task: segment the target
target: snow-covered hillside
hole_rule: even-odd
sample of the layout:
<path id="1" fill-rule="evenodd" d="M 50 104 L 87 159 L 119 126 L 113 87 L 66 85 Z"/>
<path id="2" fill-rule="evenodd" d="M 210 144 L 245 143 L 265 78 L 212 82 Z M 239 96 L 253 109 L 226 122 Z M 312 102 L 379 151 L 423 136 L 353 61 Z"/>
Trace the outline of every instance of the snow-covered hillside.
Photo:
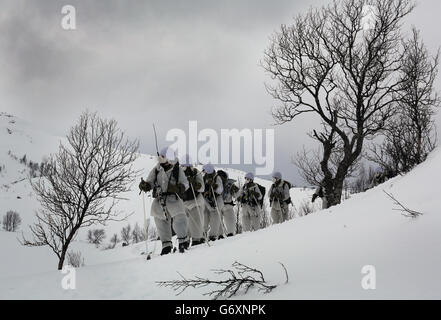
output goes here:
<path id="1" fill-rule="evenodd" d="M 126 247 L 103 251 L 81 241 L 76 241 L 73 248 L 82 250 L 86 258 L 86 266 L 77 270 L 77 285 L 75 290 L 63 290 L 61 285 L 62 273 L 50 269 L 55 267 L 55 259 L 46 248 L 23 248 L 18 245 L 13 234 L 1 232 L 0 298 L 40 298 L 85 299 L 103 298 L 118 299 L 143 299 L 208 298 L 202 295 L 209 289 L 188 290 L 177 298 L 171 289 L 156 286 L 156 281 L 178 279 L 178 272 L 187 277 L 201 276 L 213 278 L 212 269 L 229 268 L 235 260 L 263 271 L 268 282 L 280 285 L 271 293 L 264 296 L 252 290 L 248 295 L 237 298 L 295 299 L 314 298 L 324 299 L 339 298 L 395 299 L 400 298 L 441 298 L 441 257 L 440 253 L 441 237 L 441 201 L 436 183 L 441 180 L 441 150 L 436 150 L 427 161 L 405 176 L 393 179 L 365 193 L 356 195 L 339 206 L 252 233 L 246 233 L 212 243 L 211 247 L 203 246 L 191 249 L 186 254 L 175 254 L 146 261 L 140 254 L 144 249 L 143 243 Z M 410 208 L 425 213 L 417 219 L 406 218 L 398 211 L 383 190 L 392 194 Z M 367 265 L 374 266 L 376 271 L 376 290 L 364 290 L 361 285 L 362 268 Z M 140 217 L 139 198 L 135 191 L 126 207 Z M 145 156 L 138 161 L 146 168 L 154 164 L 154 157 Z M 284 285 L 285 275 L 278 262 L 282 262 L 289 272 L 290 282 Z M 2 209 L 5 195 L 2 191 Z M 157 243 L 156 252 L 160 249 Z"/>
<path id="2" fill-rule="evenodd" d="M 438 195 L 438 188 L 433 187 L 441 177 L 441 150 L 436 150 L 427 161 L 405 176 L 396 178 L 367 192 L 353 197 L 340 206 L 252 233 L 247 233 L 213 243 L 211 247 L 204 246 L 193 249 L 184 254 L 175 254 L 163 257 L 155 257 L 149 261 L 137 254 L 142 250 L 142 244 L 129 248 L 121 248 L 111 253 L 119 259 L 79 268 L 76 276 L 77 290 L 66 291 L 61 288 L 62 273 L 54 271 L 12 278 L 2 279 L 0 298 L 38 298 L 87 299 L 98 298 L 165 299 L 176 298 L 172 290 L 156 286 L 156 281 L 178 279 L 178 272 L 187 277 L 197 276 L 214 277 L 211 269 L 228 268 L 235 260 L 263 270 L 268 282 L 278 284 L 278 288 L 268 295 L 262 295 L 254 291 L 238 298 L 294 299 L 315 298 L 323 299 L 340 298 L 392 299 L 401 298 L 441 298 L 441 257 L 439 249 L 441 244 L 441 201 Z M 425 214 L 414 221 L 393 210 L 394 206 L 384 193 L 383 189 L 391 193 L 409 207 Z M 367 264 L 376 268 L 376 290 L 364 290 L 361 285 L 362 275 L 361 270 Z M 179 298 L 204 298 L 205 289 L 187 290 Z M 290 275 L 290 282 L 284 285 L 285 276 L 278 262 L 284 263 Z"/>
<path id="3" fill-rule="evenodd" d="M 57 262 L 55 255 L 47 247 L 31 248 L 21 246 L 17 240 L 21 235 L 21 231 L 28 235 L 28 225 L 35 221 L 35 211 L 39 206 L 29 182 L 29 162 L 40 164 L 49 153 L 56 152 L 59 144 L 64 139 L 60 137 L 55 137 L 34 125 L 10 115 L 2 113 L 0 117 L 0 165 L 2 169 L 0 173 L 0 218 L 9 210 L 18 211 L 22 220 L 22 225 L 18 233 L 11 233 L 0 231 L 0 247 L 2 254 L 2 262 L 0 266 L 0 280 L 37 274 L 54 270 Z M 86 242 L 87 229 L 82 229 L 71 247 L 72 251 L 81 251 L 87 267 L 131 260 L 139 260 L 141 252 L 145 251 L 145 244 L 137 244 L 122 249 L 119 245 L 116 249 L 104 250 Z M 142 198 L 138 193 L 137 187 L 138 181 L 133 182 L 133 192 L 123 195 L 127 200 L 121 202 L 119 209 L 125 214 L 131 214 L 127 220 L 122 222 L 110 222 L 105 226 L 94 226 L 90 228 L 105 228 L 107 236 L 105 244 L 109 243 L 109 239 L 115 232 L 119 235 L 121 228 L 129 223 L 133 226 L 136 222 L 142 226 L 144 222 L 144 216 Z M 156 164 L 156 157 L 142 154 L 136 162 L 135 166 L 143 171 L 141 175 L 145 177 Z M 304 201 L 309 201 L 313 191 L 301 188 L 293 188 L 291 192 L 295 208 L 298 209 Z M 245 173 L 239 170 L 225 169 L 233 179 L 243 179 Z M 268 189 L 272 185 L 270 181 L 259 179 L 256 180 Z M 146 196 L 146 209 L 148 217 L 152 199 Z M 160 251 L 160 244 L 150 243 L 150 247 Z M 26 154 L 26 163 L 20 161 Z M 320 203 L 315 203 L 316 207 L 320 207 Z M 0 296 L 4 293 L 2 286 Z"/>

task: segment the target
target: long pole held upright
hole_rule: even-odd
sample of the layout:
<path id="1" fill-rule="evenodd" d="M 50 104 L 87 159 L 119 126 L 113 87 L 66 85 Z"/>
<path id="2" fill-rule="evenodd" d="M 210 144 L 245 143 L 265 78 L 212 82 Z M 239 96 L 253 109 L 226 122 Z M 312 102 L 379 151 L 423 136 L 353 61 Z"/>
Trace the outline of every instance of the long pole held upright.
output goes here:
<path id="1" fill-rule="evenodd" d="M 157 154 L 159 157 L 159 151 L 158 147 L 157 134 L 155 125 L 154 123 L 152 124 L 155 138 L 155 141 Z"/>
<path id="2" fill-rule="evenodd" d="M 149 260 L 151 259 L 150 254 L 148 250 L 148 235 L 147 220 L 146 215 L 145 198 L 145 193 L 143 193 L 143 203 L 144 221 L 145 239 L 146 255 L 146 259 Z"/>

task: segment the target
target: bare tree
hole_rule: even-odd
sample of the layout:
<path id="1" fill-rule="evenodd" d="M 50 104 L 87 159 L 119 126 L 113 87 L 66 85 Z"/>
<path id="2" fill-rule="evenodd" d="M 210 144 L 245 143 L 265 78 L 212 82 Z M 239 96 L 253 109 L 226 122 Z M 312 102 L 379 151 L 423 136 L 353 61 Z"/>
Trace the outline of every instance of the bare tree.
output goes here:
<path id="1" fill-rule="evenodd" d="M 321 132 L 315 130 L 311 134 L 323 147 L 320 163 L 326 198 L 330 206 L 340 203 L 344 181 L 351 167 L 361 156 L 365 140 L 373 137 L 383 130 L 386 122 L 393 115 L 404 82 L 399 76 L 404 49 L 402 44 L 401 25 L 403 18 L 411 12 L 414 7 L 412 0 L 341 0 L 320 9 L 311 9 L 308 13 L 298 16 L 292 25 L 282 25 L 281 30 L 274 35 L 265 54 L 263 66 L 275 81 L 275 85 L 267 85 L 268 92 L 282 104 L 273 109 L 273 117 L 277 124 L 283 124 L 307 113 L 312 113 L 319 117 L 322 124 Z M 330 160 L 337 147 L 342 147 L 342 153 L 334 174 L 330 168 Z M 364 24 L 366 5 L 373 9 L 371 13 L 372 22 L 369 29 Z"/>
<path id="2" fill-rule="evenodd" d="M 68 248 L 80 229 L 95 224 L 104 224 L 109 220 L 119 221 L 116 206 L 121 199 L 120 195 L 130 191 L 130 186 L 139 173 L 132 167 L 137 155 L 138 143 L 129 141 L 123 132 L 118 128 L 116 120 L 105 120 L 87 112 L 82 114 L 78 122 L 70 131 L 67 137 L 67 145 L 60 144 L 58 153 L 49 157 L 46 175 L 35 183 L 31 181 L 32 186 L 42 208 L 36 213 L 37 221 L 30 229 L 33 235 L 33 240 L 29 241 L 23 237 L 23 244 L 29 246 L 49 246 L 59 259 L 58 269 L 62 269 Z"/>
<path id="3" fill-rule="evenodd" d="M 380 165 L 384 170 L 396 175 L 407 172 L 425 160 L 430 152 L 437 146 L 436 128 L 433 118 L 436 108 L 440 106 L 440 99 L 434 87 L 434 83 L 438 72 L 439 52 L 432 58 L 421 39 L 418 31 L 414 27 L 412 31 L 413 37 L 404 43 L 405 51 L 401 67 L 402 93 L 398 104 L 400 108 L 386 129 L 383 143 L 379 146 L 373 145 L 370 149 L 369 159 Z"/>
<path id="4" fill-rule="evenodd" d="M 21 223 L 21 219 L 19 214 L 16 212 L 11 210 L 7 212 L 5 216 L 3 216 L 3 220 L 2 223 L 4 231 L 13 232 L 17 231 Z"/>
<path id="5" fill-rule="evenodd" d="M 123 241 L 127 244 L 129 244 L 131 240 L 132 236 L 131 230 L 131 226 L 129 223 L 127 226 L 122 228 L 121 233 L 121 237 L 122 241 Z"/>
<path id="6" fill-rule="evenodd" d="M 96 244 L 94 245 L 99 246 L 105 238 L 106 237 L 105 230 L 103 229 L 94 229 L 92 230 L 88 230 L 88 235 L 87 240 L 88 238 L 89 243 Z"/>

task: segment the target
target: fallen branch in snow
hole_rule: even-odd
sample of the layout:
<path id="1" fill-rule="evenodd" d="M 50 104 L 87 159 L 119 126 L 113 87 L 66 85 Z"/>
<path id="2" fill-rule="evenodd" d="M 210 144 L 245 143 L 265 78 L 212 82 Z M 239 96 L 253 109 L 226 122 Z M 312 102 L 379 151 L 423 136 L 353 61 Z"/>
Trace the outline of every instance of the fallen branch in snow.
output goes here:
<path id="1" fill-rule="evenodd" d="M 288 272 L 284 264 L 280 262 L 279 263 L 282 267 L 284 270 L 286 278 L 285 284 L 286 284 L 290 281 L 289 280 Z"/>
<path id="2" fill-rule="evenodd" d="M 215 285 L 221 288 L 202 294 L 206 296 L 213 296 L 213 300 L 216 300 L 221 297 L 230 298 L 243 290 L 245 295 L 252 287 L 257 287 L 259 292 L 268 293 L 277 287 L 277 285 L 271 285 L 267 284 L 261 271 L 247 266 L 236 261 L 232 265 L 235 270 L 230 269 L 226 270 L 222 269 L 213 271 L 219 275 L 228 274 L 229 278 L 225 280 L 212 280 L 196 276 L 196 279 L 188 279 L 178 272 L 182 279 L 180 280 L 162 281 L 158 281 L 157 284 L 162 287 L 170 287 L 179 295 L 189 288 L 202 288 L 211 285 Z M 280 263 L 285 271 L 286 279 L 286 284 L 288 281 L 288 272 L 284 265 Z"/>
<path id="3" fill-rule="evenodd" d="M 400 211 L 404 212 L 401 214 L 405 216 L 406 217 L 408 217 L 415 218 L 421 215 L 423 215 L 423 213 L 409 209 L 406 207 L 400 202 L 391 194 L 383 190 L 383 191 L 387 196 L 393 200 L 395 205 L 399 206 L 401 208 L 395 208 L 394 210 Z"/>

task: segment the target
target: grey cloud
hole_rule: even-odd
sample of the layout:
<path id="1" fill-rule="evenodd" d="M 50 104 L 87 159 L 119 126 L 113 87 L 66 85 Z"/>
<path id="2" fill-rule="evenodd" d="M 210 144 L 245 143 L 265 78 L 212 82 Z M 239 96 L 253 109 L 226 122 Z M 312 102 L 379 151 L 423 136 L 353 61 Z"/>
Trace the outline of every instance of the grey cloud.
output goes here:
<path id="1" fill-rule="evenodd" d="M 109 0 L 71 0 L 64 2 L 53 0 L 2 0 L 0 51 L 1 57 L 0 92 L 5 110 L 38 122 L 58 134 L 63 134 L 83 109 L 98 110 L 103 116 L 116 118 L 129 134 L 140 139 L 143 152 L 154 152 L 154 144 L 151 137 L 151 123 L 156 122 L 159 128 L 161 144 L 168 129 L 177 127 L 186 130 L 189 120 L 199 120 L 199 128 L 271 128 L 272 121 L 269 111 L 274 102 L 265 91 L 263 83 L 268 79 L 259 64 L 270 35 L 283 23 L 289 23 L 292 17 L 308 8 L 329 2 L 325 0 L 303 1 L 282 0 L 274 1 L 236 0 L 159 0 L 155 1 L 133 0 L 129 1 Z M 311 141 L 304 133 L 316 125 L 316 120 L 307 118 L 276 128 L 276 166 L 295 182 L 299 182 L 299 177 L 289 158 L 305 145 L 311 146 Z M 427 15 L 436 0 L 421 2 L 412 22 L 423 27 L 423 35 L 433 46 L 440 45 L 437 33 L 439 21 L 418 18 Z M 75 5 L 77 11 L 77 31 L 65 31 L 60 28 L 61 8 L 65 4 Z"/>

